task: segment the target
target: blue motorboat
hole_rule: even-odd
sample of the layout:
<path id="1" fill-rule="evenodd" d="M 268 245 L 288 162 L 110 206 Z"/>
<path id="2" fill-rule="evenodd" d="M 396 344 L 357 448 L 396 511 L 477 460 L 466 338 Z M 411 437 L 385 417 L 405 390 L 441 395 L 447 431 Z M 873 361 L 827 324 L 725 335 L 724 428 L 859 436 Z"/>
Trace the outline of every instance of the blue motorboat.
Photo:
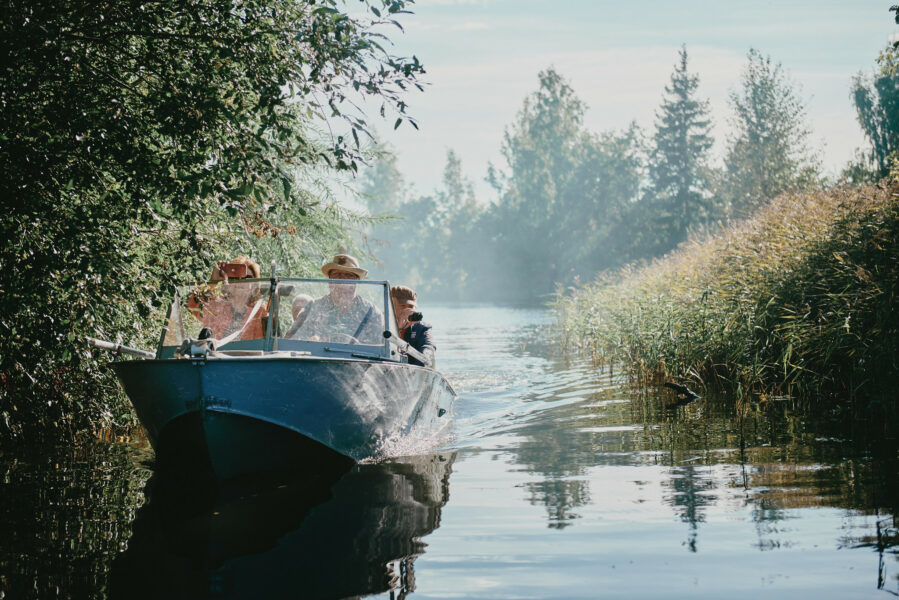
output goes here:
<path id="1" fill-rule="evenodd" d="M 431 361 L 399 338 L 387 281 L 283 278 L 274 275 L 270 278 L 219 282 L 177 289 L 155 353 L 113 363 L 113 367 L 147 432 L 161 468 L 208 469 L 220 480 L 273 471 L 295 471 L 317 467 L 327 462 L 350 463 L 390 453 L 409 453 L 437 440 L 450 421 L 455 392 Z M 409 364 L 410 355 L 425 366 Z"/>

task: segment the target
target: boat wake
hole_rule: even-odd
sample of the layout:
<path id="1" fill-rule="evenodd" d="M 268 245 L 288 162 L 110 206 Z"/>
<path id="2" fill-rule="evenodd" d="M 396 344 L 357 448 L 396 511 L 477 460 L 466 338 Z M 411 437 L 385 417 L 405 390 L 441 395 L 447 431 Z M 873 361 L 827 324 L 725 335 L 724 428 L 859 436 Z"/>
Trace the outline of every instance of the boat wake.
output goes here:
<path id="1" fill-rule="evenodd" d="M 452 446 L 453 438 L 453 432 L 452 427 L 445 427 L 437 432 L 426 436 L 414 435 L 398 435 L 383 439 L 378 446 L 376 452 L 371 456 L 360 461 L 363 464 L 377 463 L 384 460 L 401 457 L 407 457 L 432 453 Z"/>
<path id="2" fill-rule="evenodd" d="M 460 381 L 456 379 L 460 392 L 457 402 L 450 449 L 468 448 L 499 449 L 515 445 L 517 436 L 522 430 L 549 420 L 557 420 L 583 403 L 594 402 L 598 396 L 604 397 L 621 386 L 620 381 L 606 373 L 597 372 L 590 364 L 572 364 L 568 369 L 552 371 L 547 361 L 541 368 L 533 368 L 491 383 L 487 378 L 478 377 Z"/>

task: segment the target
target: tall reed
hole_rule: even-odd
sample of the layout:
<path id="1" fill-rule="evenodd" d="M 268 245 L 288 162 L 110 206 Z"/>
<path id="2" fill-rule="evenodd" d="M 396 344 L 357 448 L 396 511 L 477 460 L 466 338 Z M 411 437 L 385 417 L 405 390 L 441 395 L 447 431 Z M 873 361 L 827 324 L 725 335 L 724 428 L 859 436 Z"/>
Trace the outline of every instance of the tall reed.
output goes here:
<path id="1" fill-rule="evenodd" d="M 899 318 L 895 310 L 899 301 L 899 180 L 862 188 L 844 187 L 793 193 L 776 198 L 753 217 L 701 238 L 691 239 L 674 252 L 646 266 L 602 276 L 595 282 L 558 297 L 553 306 L 567 346 L 592 355 L 597 362 L 617 363 L 645 383 L 673 378 L 739 395 L 832 395 L 851 400 L 861 393 L 888 390 L 899 380 Z"/>

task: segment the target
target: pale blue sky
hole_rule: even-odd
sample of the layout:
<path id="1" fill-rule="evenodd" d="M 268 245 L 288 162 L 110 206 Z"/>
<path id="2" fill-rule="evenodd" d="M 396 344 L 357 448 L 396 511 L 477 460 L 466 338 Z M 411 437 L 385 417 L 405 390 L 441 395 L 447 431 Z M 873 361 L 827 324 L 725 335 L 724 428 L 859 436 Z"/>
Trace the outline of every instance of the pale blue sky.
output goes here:
<path id="1" fill-rule="evenodd" d="M 500 148 L 503 130 L 512 122 L 525 96 L 537 87 L 537 72 L 552 65 L 564 75 L 587 106 L 586 126 L 593 131 L 624 128 L 633 119 L 651 134 L 653 119 L 682 43 L 687 45 L 691 70 L 700 76 L 700 94 L 711 101 L 719 156 L 728 130 L 728 93 L 738 85 L 747 50 L 752 46 L 779 62 L 798 85 L 806 105 L 814 142 L 827 172 L 835 174 L 864 142 L 849 96 L 850 81 L 856 72 L 873 70 L 878 53 L 898 30 L 888 9 L 896 0 L 790 1 L 775 2 L 671 1 L 610 2 L 603 0 L 421 0 L 412 7 L 415 14 L 401 17 L 406 33 L 390 32 L 396 54 L 419 56 L 428 71 L 426 92 L 409 94 L 410 113 L 419 119 L 420 132 L 404 125 L 395 133 L 382 124 L 380 134 L 398 151 L 401 170 L 419 194 L 429 193 L 439 185 L 447 149 L 453 148 L 460 155 L 466 176 L 474 180 L 481 195 L 490 193 L 482 182 L 489 161 L 502 166 Z"/>

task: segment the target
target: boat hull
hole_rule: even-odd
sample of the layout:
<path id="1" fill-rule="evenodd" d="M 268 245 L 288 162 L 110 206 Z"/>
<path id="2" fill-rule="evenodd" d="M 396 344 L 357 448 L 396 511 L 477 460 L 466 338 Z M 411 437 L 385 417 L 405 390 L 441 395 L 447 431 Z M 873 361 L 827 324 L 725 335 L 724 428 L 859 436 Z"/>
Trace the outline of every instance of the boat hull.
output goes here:
<path id="1" fill-rule="evenodd" d="M 437 370 L 383 361 L 306 358 L 245 357 L 198 360 L 172 359 L 115 362 L 114 368 L 156 451 L 160 468 L 209 469 L 216 477 L 226 479 L 268 471 L 299 470 L 326 464 L 360 460 L 377 455 L 393 440 L 408 438 L 423 439 L 436 435 L 449 421 L 454 392 Z"/>

